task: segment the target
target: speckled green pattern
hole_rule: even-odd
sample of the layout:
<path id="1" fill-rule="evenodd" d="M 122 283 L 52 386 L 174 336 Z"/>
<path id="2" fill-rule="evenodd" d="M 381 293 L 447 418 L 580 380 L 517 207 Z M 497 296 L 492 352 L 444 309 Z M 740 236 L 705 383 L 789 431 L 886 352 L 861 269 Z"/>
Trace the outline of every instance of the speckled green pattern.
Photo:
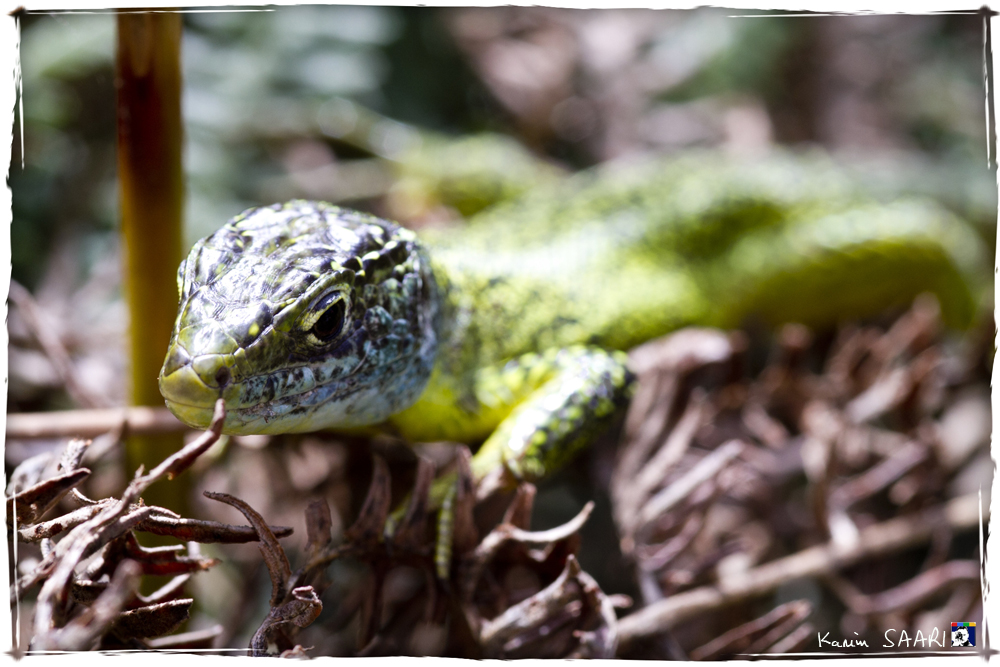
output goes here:
<path id="1" fill-rule="evenodd" d="M 574 456 L 605 428 L 631 397 L 635 378 L 626 368 L 627 356 L 623 353 L 581 346 L 572 346 L 539 354 L 528 354 L 510 362 L 500 369 L 481 374 L 479 395 L 482 400 L 492 400 L 493 405 L 518 405 L 485 442 L 473 461 L 473 474 L 481 478 L 502 461 L 519 478 L 537 480 L 559 468 Z M 517 402 L 517 392 L 524 387 L 537 387 L 525 398 Z"/>
<path id="2" fill-rule="evenodd" d="M 735 325 L 753 314 L 775 324 L 795 320 L 822 326 L 907 301 L 923 291 L 935 291 L 951 324 L 966 325 L 975 311 L 974 278 L 985 256 L 974 233 L 946 211 L 927 201 L 872 202 L 823 155 L 777 154 L 766 160 L 741 161 L 705 153 L 654 163 L 577 175 L 476 215 L 466 227 L 415 235 L 389 222 L 325 204 L 301 201 L 249 211 L 195 246 L 180 272 L 182 302 L 160 385 L 169 406 L 183 421 L 204 427 L 218 395 L 226 399 L 228 433 L 273 433 L 389 422 L 411 441 L 486 442 L 473 463 L 478 476 L 502 461 L 528 479 L 546 474 L 592 437 L 628 397 L 631 382 L 620 351 L 687 324 Z M 313 335 L 339 321 L 343 309 L 342 328 L 326 341 Z"/>
<path id="3" fill-rule="evenodd" d="M 907 306 L 920 290 L 937 293 L 945 321 L 960 328 L 971 322 L 977 308 L 968 284 L 982 274 L 983 256 L 980 242 L 972 230 L 944 210 L 927 201 L 903 200 L 886 205 L 866 205 L 806 219 L 786 229 L 747 236 L 705 267 L 703 283 L 719 307 L 706 323 L 727 327 L 738 325 L 744 317 L 753 314 L 772 324 L 793 320 L 812 325 L 826 325 L 832 317 L 845 318 L 868 316 L 890 305 Z"/>
<path id="4" fill-rule="evenodd" d="M 221 395 L 227 403 L 226 431 L 232 433 L 275 433 L 377 423 L 411 404 L 420 395 L 430 375 L 437 350 L 438 294 L 427 260 L 413 233 L 381 219 L 319 203 L 297 201 L 248 211 L 194 246 L 179 272 L 181 307 L 159 383 L 168 406 L 184 421 L 202 427 L 208 423 L 211 404 Z M 321 340 L 314 329 L 322 314 L 333 307 L 342 315 L 337 331 Z"/>

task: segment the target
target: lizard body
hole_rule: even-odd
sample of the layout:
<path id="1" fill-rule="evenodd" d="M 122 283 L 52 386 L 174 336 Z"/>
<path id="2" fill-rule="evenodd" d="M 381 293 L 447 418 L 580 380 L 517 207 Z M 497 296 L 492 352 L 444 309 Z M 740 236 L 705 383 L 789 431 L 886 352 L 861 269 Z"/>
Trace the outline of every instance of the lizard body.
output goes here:
<path id="1" fill-rule="evenodd" d="M 168 406 L 182 421 L 204 428 L 216 398 L 226 399 L 227 433 L 296 432 L 390 422 L 411 441 L 485 442 L 472 464 L 478 478 L 502 462 L 530 479 L 543 476 L 585 445 L 628 399 L 632 385 L 623 350 L 687 324 L 733 326 L 752 313 L 774 324 L 791 320 L 823 325 L 906 302 L 922 291 L 935 291 L 950 324 L 967 324 L 976 306 L 968 277 L 983 256 L 974 233 L 948 212 L 925 200 L 878 202 L 860 196 L 829 160 L 778 153 L 767 161 L 747 163 L 697 154 L 650 166 L 576 176 L 474 215 L 467 228 L 431 231 L 421 237 L 390 222 L 323 203 L 299 201 L 248 210 L 196 245 L 178 273 L 182 304 L 159 383 Z"/>

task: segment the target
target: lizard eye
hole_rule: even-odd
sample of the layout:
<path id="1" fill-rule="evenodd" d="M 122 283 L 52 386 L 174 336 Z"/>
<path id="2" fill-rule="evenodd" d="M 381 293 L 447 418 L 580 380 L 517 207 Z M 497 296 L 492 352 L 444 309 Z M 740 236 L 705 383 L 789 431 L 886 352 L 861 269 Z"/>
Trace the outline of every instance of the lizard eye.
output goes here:
<path id="1" fill-rule="evenodd" d="M 346 306 L 343 298 L 336 298 L 316 321 L 311 329 L 311 333 L 319 340 L 325 342 L 330 340 L 337 336 L 343 328 L 345 317 Z"/>

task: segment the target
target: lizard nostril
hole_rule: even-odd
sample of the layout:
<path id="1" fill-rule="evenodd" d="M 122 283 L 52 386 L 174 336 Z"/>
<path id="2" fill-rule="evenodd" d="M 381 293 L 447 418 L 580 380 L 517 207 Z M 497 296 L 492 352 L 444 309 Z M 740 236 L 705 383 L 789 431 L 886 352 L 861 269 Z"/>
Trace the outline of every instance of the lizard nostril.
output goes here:
<path id="1" fill-rule="evenodd" d="M 228 384 L 231 378 L 231 374 L 229 369 L 227 366 L 223 366 L 218 369 L 215 375 L 216 382 L 219 388 L 222 389 Z"/>

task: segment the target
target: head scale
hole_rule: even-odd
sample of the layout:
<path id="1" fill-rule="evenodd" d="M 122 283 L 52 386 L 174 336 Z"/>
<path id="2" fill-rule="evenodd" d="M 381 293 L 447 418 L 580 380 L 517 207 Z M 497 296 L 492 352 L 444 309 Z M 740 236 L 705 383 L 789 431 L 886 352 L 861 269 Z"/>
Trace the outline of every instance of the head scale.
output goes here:
<path id="1" fill-rule="evenodd" d="M 180 307 L 160 379 L 160 389 L 172 413 L 191 426 L 206 427 L 216 400 L 224 397 L 228 415 L 223 431 L 236 434 L 295 432 L 378 423 L 415 402 L 427 383 L 437 350 L 438 294 L 427 257 L 412 232 L 379 218 L 318 202 L 296 201 L 248 210 L 196 244 L 179 270 Z"/>

